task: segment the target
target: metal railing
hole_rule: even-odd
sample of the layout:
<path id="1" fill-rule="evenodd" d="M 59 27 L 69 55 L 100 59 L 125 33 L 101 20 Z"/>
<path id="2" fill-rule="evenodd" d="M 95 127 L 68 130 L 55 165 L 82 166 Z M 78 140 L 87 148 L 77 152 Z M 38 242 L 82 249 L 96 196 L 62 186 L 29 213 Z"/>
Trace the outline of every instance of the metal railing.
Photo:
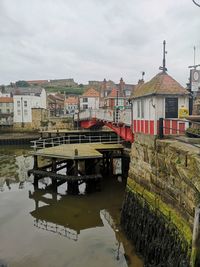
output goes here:
<path id="1" fill-rule="evenodd" d="M 131 109 L 125 109 L 121 110 L 117 109 L 118 110 L 108 109 L 100 109 L 96 110 L 84 110 L 79 113 L 79 120 L 92 119 L 96 119 L 105 121 L 110 122 L 118 123 L 122 123 L 130 126 L 131 124 Z M 76 114 L 74 117 L 75 121 L 76 120 L 78 119 L 78 115 Z"/>
<path id="2" fill-rule="evenodd" d="M 34 145 L 30 146 L 35 150 L 44 148 L 48 147 L 52 147 L 64 144 L 68 144 L 87 143 L 121 143 L 122 141 L 123 140 L 116 135 L 117 136 L 108 135 L 110 136 L 104 136 L 98 135 L 100 136 L 93 136 L 79 135 L 77 136 L 65 136 L 55 137 L 44 139 L 40 139 L 32 141 L 30 142 Z"/>
<path id="3" fill-rule="evenodd" d="M 161 139 L 165 137 L 177 140 L 191 145 L 199 148 L 200 146 L 200 122 L 184 119 L 166 119 L 160 118 L 159 121 L 158 137 Z M 178 126 L 181 125 L 181 127 Z"/>

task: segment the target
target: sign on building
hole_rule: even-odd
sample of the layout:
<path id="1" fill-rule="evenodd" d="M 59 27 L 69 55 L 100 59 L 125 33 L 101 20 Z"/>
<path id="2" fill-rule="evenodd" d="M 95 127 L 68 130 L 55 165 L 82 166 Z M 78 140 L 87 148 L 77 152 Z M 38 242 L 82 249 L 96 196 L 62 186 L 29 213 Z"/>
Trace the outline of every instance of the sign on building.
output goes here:
<path id="1" fill-rule="evenodd" d="M 190 70 L 190 76 L 191 86 L 191 90 L 195 92 L 196 90 L 197 92 L 200 87 L 200 70 L 195 69 L 191 69 L 193 70 Z"/>

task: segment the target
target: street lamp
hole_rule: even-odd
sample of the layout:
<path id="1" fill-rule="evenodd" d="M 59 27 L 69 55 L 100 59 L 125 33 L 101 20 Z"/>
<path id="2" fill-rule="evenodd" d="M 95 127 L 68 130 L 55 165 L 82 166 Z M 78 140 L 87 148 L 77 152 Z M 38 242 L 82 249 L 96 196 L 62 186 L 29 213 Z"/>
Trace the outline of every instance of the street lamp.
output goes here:
<path id="1" fill-rule="evenodd" d="M 24 126 L 24 122 L 23 111 L 24 113 L 23 108 L 23 97 L 21 97 L 21 111 L 22 113 L 21 118 L 22 120 L 21 125 L 23 129 Z"/>
<path id="2" fill-rule="evenodd" d="M 194 4 L 198 6 L 199 8 L 200 6 L 200 0 L 192 0 Z"/>

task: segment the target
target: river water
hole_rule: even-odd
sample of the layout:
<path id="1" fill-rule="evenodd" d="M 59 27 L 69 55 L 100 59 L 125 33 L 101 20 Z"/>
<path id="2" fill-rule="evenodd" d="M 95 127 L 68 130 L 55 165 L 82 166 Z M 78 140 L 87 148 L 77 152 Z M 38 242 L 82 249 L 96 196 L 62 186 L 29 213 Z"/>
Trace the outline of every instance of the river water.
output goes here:
<path id="1" fill-rule="evenodd" d="M 39 184 L 39 189 L 34 189 L 32 184 L 33 178 L 27 176 L 27 170 L 32 168 L 33 164 L 33 158 L 28 155 L 29 149 L 20 147 L 0 147 L 0 265 L 5 262 L 5 266 L 14 267 L 110 267 L 142 267 L 143 263 L 139 257 L 135 255 L 134 248 L 124 235 L 119 226 L 120 210 L 122 204 L 126 181 L 120 182 L 113 178 L 105 178 L 102 183 L 102 191 L 87 195 L 84 194 L 84 183 L 80 188 L 81 194 L 78 196 L 70 196 L 66 194 L 66 185 L 59 186 L 58 194 L 43 189 L 49 184 L 49 179 L 43 179 Z"/>

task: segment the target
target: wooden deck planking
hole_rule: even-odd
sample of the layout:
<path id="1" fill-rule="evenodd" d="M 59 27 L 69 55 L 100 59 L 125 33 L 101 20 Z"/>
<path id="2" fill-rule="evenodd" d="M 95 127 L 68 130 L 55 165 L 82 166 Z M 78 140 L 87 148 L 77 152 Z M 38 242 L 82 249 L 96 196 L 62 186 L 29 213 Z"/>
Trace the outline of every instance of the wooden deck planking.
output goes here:
<path id="1" fill-rule="evenodd" d="M 101 143 L 88 143 L 86 144 L 65 144 L 58 146 L 47 148 L 46 148 L 31 152 L 32 155 L 46 157 L 50 158 L 69 159 L 79 159 L 98 158 L 102 158 L 102 153 L 98 151 L 100 151 L 123 150 L 123 146 L 120 144 L 111 144 L 105 143 L 107 144 Z M 76 155 L 74 154 L 77 149 L 78 153 Z"/>

